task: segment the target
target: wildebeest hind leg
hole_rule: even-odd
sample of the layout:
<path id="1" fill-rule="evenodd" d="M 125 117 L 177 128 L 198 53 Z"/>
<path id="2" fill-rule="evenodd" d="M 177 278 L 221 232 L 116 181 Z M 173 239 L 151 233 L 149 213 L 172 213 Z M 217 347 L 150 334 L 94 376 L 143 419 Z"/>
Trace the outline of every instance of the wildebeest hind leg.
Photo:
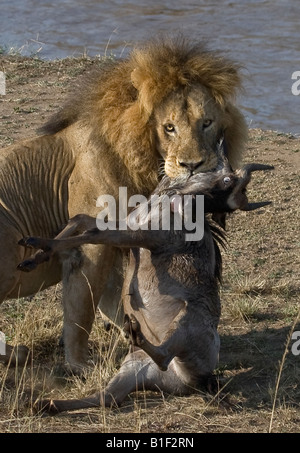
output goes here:
<path id="1" fill-rule="evenodd" d="M 188 387 L 182 383 L 171 367 L 165 372 L 161 371 L 149 356 L 142 350 L 137 350 L 127 355 L 119 371 L 110 381 L 107 386 L 102 392 L 98 392 L 86 398 L 70 400 L 41 400 L 36 402 L 35 407 L 36 412 L 47 412 L 54 415 L 61 412 L 103 406 L 108 407 L 121 405 L 127 396 L 132 392 L 141 390 L 164 391 L 168 393 L 180 394 L 189 393 Z"/>

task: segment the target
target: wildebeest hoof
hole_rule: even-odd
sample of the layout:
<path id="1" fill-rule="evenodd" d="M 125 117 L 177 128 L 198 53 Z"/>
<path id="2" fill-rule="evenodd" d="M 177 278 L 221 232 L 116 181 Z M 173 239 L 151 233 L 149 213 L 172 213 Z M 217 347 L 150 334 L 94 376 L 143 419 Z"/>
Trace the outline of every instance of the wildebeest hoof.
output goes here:
<path id="1" fill-rule="evenodd" d="M 19 245 L 30 248 L 36 248 L 37 244 L 36 243 L 36 238 L 32 237 L 24 237 L 18 241 L 18 245 Z"/>
<path id="2" fill-rule="evenodd" d="M 25 272 L 30 272 L 37 268 L 37 264 L 34 259 L 27 259 L 20 263 L 17 267 L 18 270 Z"/>
<path id="3" fill-rule="evenodd" d="M 43 413 L 51 415 L 56 415 L 59 411 L 56 407 L 54 401 L 49 399 L 42 399 L 44 400 L 40 400 L 36 401 L 33 407 L 33 411 L 36 415 L 39 414 Z"/>

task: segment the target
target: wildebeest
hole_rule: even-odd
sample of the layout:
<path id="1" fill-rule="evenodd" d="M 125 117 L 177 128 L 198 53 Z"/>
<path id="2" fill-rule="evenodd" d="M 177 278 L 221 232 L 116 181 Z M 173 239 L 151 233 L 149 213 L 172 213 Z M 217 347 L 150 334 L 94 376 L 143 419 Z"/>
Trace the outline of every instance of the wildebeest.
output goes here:
<path id="1" fill-rule="evenodd" d="M 202 387 L 215 392 L 217 382 L 213 373 L 218 361 L 220 342 L 217 330 L 220 316 L 219 284 L 221 276 L 221 256 L 219 245 L 224 240 L 224 231 L 205 215 L 203 237 L 199 240 L 186 240 L 189 232 L 183 223 L 181 230 L 174 227 L 178 213 L 175 196 L 193 195 L 190 215 L 195 218 L 197 195 L 204 195 L 204 214 L 231 212 L 237 209 L 250 210 L 263 206 L 269 202 L 249 204 L 245 190 L 253 171 L 270 169 L 274 167 L 257 164 L 249 164 L 234 173 L 225 159 L 223 167 L 215 172 L 199 173 L 187 178 L 163 178 L 156 191 L 156 203 L 139 208 L 141 228 L 135 231 L 130 229 L 113 231 L 108 229 L 101 231 L 95 227 L 73 237 L 66 237 L 76 231 L 95 226 L 95 219 L 82 215 L 71 220 L 62 239 L 25 238 L 21 241 L 22 245 L 41 249 L 32 259 L 39 263 L 50 258 L 55 253 L 87 243 L 107 243 L 114 246 L 129 248 L 129 261 L 122 293 L 125 316 L 124 329 L 131 338 L 132 346 L 119 371 L 111 380 L 105 389 L 86 398 L 75 400 L 51 400 L 39 401 L 36 407 L 51 413 L 97 406 L 119 405 L 130 392 L 138 389 L 157 390 L 173 394 L 188 394 Z M 160 228 L 157 232 L 150 228 L 155 219 L 151 214 L 166 195 L 171 200 L 170 229 L 162 228 L 163 217 L 160 209 Z M 128 226 L 137 213 L 133 211 L 128 217 Z M 183 202 L 180 213 L 184 217 L 186 207 Z"/>

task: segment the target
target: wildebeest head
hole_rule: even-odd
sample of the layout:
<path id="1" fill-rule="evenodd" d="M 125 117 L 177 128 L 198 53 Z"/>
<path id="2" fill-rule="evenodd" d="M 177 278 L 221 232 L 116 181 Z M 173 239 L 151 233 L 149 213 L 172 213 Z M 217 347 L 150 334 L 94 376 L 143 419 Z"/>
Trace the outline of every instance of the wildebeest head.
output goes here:
<path id="1" fill-rule="evenodd" d="M 205 212 L 220 213 L 232 212 L 238 209 L 245 211 L 255 210 L 271 203 L 270 201 L 252 202 L 248 201 L 246 189 L 251 179 L 252 172 L 257 171 L 270 170 L 275 168 L 269 165 L 254 163 L 247 164 L 240 169 L 233 171 L 225 155 L 224 146 L 222 140 L 218 146 L 219 163 L 215 170 L 186 177 L 179 177 L 172 180 L 166 176 L 162 180 L 156 189 L 156 193 L 161 194 L 166 193 L 170 196 L 177 194 L 180 195 L 205 195 Z"/>

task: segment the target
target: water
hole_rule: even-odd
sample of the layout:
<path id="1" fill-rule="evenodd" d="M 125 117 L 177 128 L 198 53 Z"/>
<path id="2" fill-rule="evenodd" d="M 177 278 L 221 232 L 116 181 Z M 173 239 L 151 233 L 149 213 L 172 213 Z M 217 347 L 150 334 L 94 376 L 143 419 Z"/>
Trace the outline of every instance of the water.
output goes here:
<path id="1" fill-rule="evenodd" d="M 300 71 L 300 2 L 296 0 L 227 0 L 223 1 L 201 0 L 150 0 L 135 0 L 129 1 L 110 0 L 0 0 L 0 46 L 13 47 L 26 56 L 37 52 L 41 58 L 52 59 L 87 53 L 91 56 L 113 53 L 117 58 L 129 52 L 131 45 L 163 31 L 173 33 L 179 30 L 195 39 L 205 39 L 212 49 L 222 50 L 224 54 L 240 62 L 245 68 L 245 91 L 238 101 L 246 117 L 249 127 L 258 127 L 296 134 L 300 134 L 300 96 L 292 95 L 292 74 L 296 71 Z"/>

